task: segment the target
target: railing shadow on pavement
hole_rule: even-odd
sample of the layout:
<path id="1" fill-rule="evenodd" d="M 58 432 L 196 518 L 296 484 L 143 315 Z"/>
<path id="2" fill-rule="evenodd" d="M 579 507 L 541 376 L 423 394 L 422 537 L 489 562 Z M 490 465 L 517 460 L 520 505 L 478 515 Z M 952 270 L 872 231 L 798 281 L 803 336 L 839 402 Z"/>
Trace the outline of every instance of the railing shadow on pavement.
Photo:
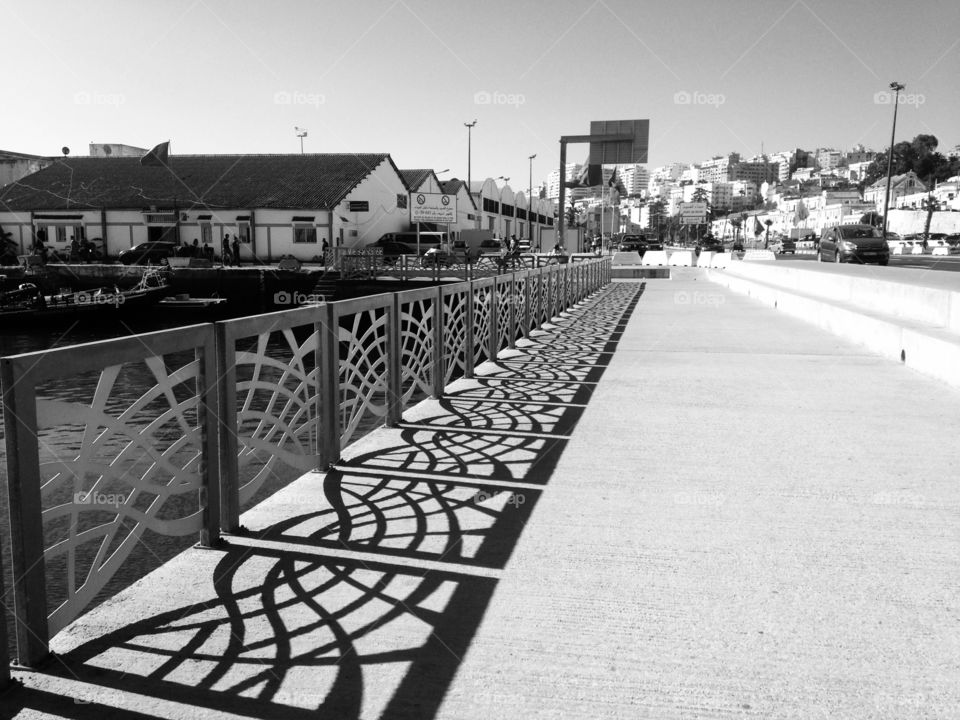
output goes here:
<path id="1" fill-rule="evenodd" d="M 198 551 L 213 567 L 213 594 L 199 588 L 188 602 L 158 599 L 159 612 L 82 643 L 57 657 L 42 672 L 93 690 L 94 697 L 128 693 L 154 703 L 166 701 L 257 718 L 434 718 L 494 595 L 500 575 L 547 485 L 643 291 L 642 284 L 611 284 L 601 293 L 554 318 L 550 324 L 448 386 L 442 396 L 413 406 L 394 427 L 385 427 L 346 448 L 333 470 L 299 479 L 288 502 L 298 510 L 278 522 L 267 501 L 244 514 L 244 525 L 217 550 Z M 139 710 L 122 711 L 114 704 L 67 706 L 63 699 L 31 689 L 9 694 L 7 704 L 38 711 L 58 711 L 69 717 L 144 718 Z"/>

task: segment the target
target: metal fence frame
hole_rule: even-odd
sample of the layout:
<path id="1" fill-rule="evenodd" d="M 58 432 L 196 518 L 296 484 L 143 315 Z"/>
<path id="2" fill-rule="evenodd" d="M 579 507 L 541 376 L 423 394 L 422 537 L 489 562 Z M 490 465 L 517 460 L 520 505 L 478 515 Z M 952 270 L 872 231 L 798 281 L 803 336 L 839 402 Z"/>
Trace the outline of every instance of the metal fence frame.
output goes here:
<path id="1" fill-rule="evenodd" d="M 448 382 L 458 377 L 472 378 L 478 363 L 496 359 L 500 353 L 611 281 L 610 258 L 577 263 L 553 264 L 467 281 L 293 309 L 273 313 L 28 354 L 0 358 L 7 455 L 15 604 L 15 622 L 19 663 L 35 667 L 48 655 L 50 630 L 48 622 L 37 422 L 36 385 L 44 380 L 193 349 L 199 366 L 197 381 L 202 521 L 200 540 L 203 545 L 216 545 L 221 532 L 237 532 L 240 506 L 237 388 L 237 340 L 301 328 L 311 329 L 314 379 L 315 388 L 307 388 L 308 453 L 302 462 L 323 469 L 337 463 L 343 446 L 354 438 L 340 426 L 343 397 L 341 354 L 343 343 L 356 341 L 341 331 L 341 320 L 362 313 L 383 313 L 383 338 L 376 344 L 384 348 L 384 395 L 384 425 L 397 425 L 414 393 L 405 398 L 404 377 L 429 388 L 432 396 L 441 397 Z M 403 329 L 404 306 L 422 302 L 431 314 L 428 337 L 413 337 Z M 5 642 L 0 657 L 0 687 L 10 679 Z M 459 315 L 456 342 L 450 341 L 454 307 Z M 430 364 L 428 382 L 422 376 L 427 356 Z M 421 364 L 420 368 L 405 367 L 404 348 L 409 362 Z"/>

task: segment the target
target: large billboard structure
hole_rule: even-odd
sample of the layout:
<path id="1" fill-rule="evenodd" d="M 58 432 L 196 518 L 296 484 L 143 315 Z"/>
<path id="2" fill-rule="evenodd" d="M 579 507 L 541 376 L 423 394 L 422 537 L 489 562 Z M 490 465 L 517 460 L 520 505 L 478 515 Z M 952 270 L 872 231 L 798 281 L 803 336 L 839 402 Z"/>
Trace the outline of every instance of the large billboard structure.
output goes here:
<path id="1" fill-rule="evenodd" d="M 589 143 L 590 147 L 588 166 L 602 166 L 606 164 L 634 164 L 647 162 L 649 141 L 649 119 L 641 120 L 616 120 L 592 121 L 589 135 L 560 136 L 560 172 L 558 238 L 564 238 L 565 212 L 566 147 L 568 143 Z"/>

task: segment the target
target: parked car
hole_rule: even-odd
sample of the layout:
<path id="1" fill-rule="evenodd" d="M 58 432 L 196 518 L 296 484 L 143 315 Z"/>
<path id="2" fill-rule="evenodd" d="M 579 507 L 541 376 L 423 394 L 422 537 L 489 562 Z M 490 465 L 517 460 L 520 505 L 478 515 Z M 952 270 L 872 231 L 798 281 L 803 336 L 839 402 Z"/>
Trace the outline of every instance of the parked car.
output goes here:
<path id="1" fill-rule="evenodd" d="M 501 241 L 496 239 L 488 239 L 481 241 L 479 247 L 482 254 L 500 253 L 503 248 Z"/>
<path id="2" fill-rule="evenodd" d="M 783 237 L 776 242 L 773 249 L 776 254 L 784 254 L 788 253 L 792 254 L 796 254 L 796 240 L 788 237 Z"/>
<path id="3" fill-rule="evenodd" d="M 169 241 L 152 241 L 146 243 L 142 243 L 120 253 L 119 261 L 125 265 L 167 264 L 167 258 L 176 256 L 177 244 Z"/>
<path id="4" fill-rule="evenodd" d="M 888 265 L 890 250 L 880 231 L 871 225 L 859 224 L 842 225 L 824 229 L 822 233 L 817 254 L 818 261 L 831 260 L 835 262 L 875 262 L 881 265 Z"/>

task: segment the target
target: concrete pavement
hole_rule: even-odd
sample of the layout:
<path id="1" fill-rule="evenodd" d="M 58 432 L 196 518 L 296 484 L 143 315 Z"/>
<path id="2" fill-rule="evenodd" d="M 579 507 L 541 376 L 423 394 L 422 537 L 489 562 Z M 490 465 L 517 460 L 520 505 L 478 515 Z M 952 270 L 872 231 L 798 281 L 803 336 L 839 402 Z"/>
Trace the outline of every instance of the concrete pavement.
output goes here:
<path id="1" fill-rule="evenodd" d="M 53 641 L 59 657 L 41 672 L 18 672 L 26 687 L 3 699 L 15 717 L 541 718 L 953 718 L 960 703 L 960 487 L 957 482 L 960 392 L 706 281 L 701 271 L 674 267 L 672 280 L 650 280 L 640 301 L 637 282 L 618 282 L 470 380 L 455 382 L 442 401 L 427 401 L 408 414 L 402 426 L 375 432 L 350 448 L 336 472 L 306 476 L 242 517 L 249 532 L 217 550 L 191 550 L 85 616 Z"/>

